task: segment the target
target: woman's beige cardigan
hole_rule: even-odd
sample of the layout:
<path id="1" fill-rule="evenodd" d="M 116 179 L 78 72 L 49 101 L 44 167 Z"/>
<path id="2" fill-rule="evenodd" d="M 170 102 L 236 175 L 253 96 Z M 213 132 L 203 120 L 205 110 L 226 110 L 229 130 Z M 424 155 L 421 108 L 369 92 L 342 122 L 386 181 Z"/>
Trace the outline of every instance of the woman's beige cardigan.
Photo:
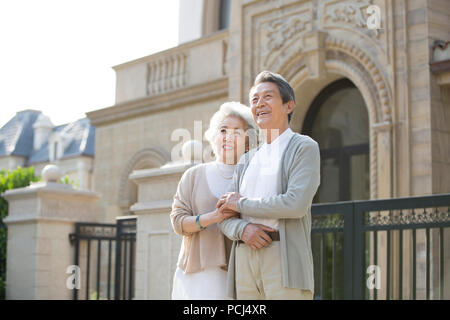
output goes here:
<path id="1" fill-rule="evenodd" d="M 200 164 L 188 169 L 183 175 L 178 185 L 177 191 L 174 197 L 170 217 L 173 228 L 176 233 L 182 235 L 183 239 L 177 265 L 186 273 L 198 272 L 207 267 L 218 266 L 225 270 L 227 270 L 232 241 L 225 237 L 216 224 L 212 224 L 202 231 L 193 233 L 183 231 L 182 226 L 182 222 L 184 218 L 214 211 L 218 200 L 210 191 L 206 178 L 206 164 Z"/>

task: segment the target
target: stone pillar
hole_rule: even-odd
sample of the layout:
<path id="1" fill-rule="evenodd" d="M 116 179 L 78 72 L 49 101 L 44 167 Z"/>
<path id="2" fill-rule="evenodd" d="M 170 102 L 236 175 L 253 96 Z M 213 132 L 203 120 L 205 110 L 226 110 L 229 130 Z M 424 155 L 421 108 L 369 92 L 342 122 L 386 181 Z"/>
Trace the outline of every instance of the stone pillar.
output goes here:
<path id="1" fill-rule="evenodd" d="M 393 179 L 392 168 L 392 132 L 392 124 L 387 121 L 385 122 L 377 123 L 372 125 L 374 132 L 377 136 L 377 144 L 376 148 L 377 152 L 376 156 L 377 158 L 377 165 L 376 170 L 377 174 L 376 178 L 377 182 L 377 188 L 373 188 L 376 194 L 374 198 L 381 199 L 392 198 L 392 183 Z"/>
<path id="2" fill-rule="evenodd" d="M 137 216 L 136 254 L 135 299 L 171 299 L 173 274 L 176 268 L 182 237 L 174 233 L 169 216 L 174 195 L 181 177 L 186 170 L 201 160 L 201 153 L 198 149 L 199 143 L 188 141 L 182 146 L 183 160 L 175 163 L 169 163 L 159 168 L 140 170 L 136 170 L 131 173 L 130 179 L 138 185 L 138 202 L 129 209 Z"/>
<path id="3" fill-rule="evenodd" d="M 69 240 L 69 234 L 74 232 L 74 224 L 79 221 L 96 222 L 101 215 L 101 211 L 96 201 L 100 196 L 93 192 L 74 189 L 69 185 L 57 183 L 61 176 L 59 168 L 54 165 L 47 165 L 42 172 L 43 182 L 33 183 L 29 186 L 24 188 L 9 190 L 1 195 L 9 202 L 9 213 L 5 220 L 8 228 L 6 289 L 6 299 L 72 299 L 72 291 L 66 287 L 66 281 L 71 274 L 66 272 L 68 267 L 74 263 L 74 252 Z"/>

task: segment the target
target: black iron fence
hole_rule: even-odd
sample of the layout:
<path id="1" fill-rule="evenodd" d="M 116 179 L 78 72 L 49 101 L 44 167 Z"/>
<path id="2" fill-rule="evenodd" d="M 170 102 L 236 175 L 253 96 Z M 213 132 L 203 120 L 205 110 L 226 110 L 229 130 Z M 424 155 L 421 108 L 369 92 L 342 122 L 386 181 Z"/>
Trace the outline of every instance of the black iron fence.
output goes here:
<path id="1" fill-rule="evenodd" d="M 316 204 L 312 206 L 312 244 L 315 272 L 315 299 L 450 299 L 450 211 L 450 194 L 419 197 L 364 201 L 353 201 L 329 204 Z"/>
<path id="2" fill-rule="evenodd" d="M 127 299 L 132 299 L 134 295 L 135 248 L 136 234 L 136 217 L 124 217 L 117 219 L 116 224 L 91 223 L 76 223 L 75 228 L 75 233 L 69 235 L 69 237 L 74 246 L 74 265 L 80 267 L 81 289 L 73 288 L 73 299 L 112 299 L 116 300 Z"/>
<path id="3" fill-rule="evenodd" d="M 450 299 L 450 194 L 443 194 L 420 197 L 363 201 L 352 201 L 328 204 L 313 204 L 312 209 L 312 244 L 314 264 L 315 288 L 315 299 Z M 116 224 L 77 223 L 75 233 L 69 236 L 75 247 L 74 264 L 81 268 L 82 289 L 73 291 L 73 299 L 132 299 L 134 295 L 134 275 L 135 263 L 136 217 L 118 219 Z"/>

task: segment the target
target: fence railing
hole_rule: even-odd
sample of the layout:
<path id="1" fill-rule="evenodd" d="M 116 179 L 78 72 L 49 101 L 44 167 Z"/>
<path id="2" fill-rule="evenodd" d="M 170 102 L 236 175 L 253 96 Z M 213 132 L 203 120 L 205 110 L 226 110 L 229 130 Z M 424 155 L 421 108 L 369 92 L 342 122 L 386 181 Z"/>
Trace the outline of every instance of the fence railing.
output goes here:
<path id="1" fill-rule="evenodd" d="M 450 256 L 450 194 L 443 194 L 420 197 L 364 201 L 353 201 L 328 204 L 316 204 L 312 206 L 312 244 L 315 272 L 315 299 L 450 299 L 450 274 L 449 270 Z"/>
<path id="2" fill-rule="evenodd" d="M 80 222 L 75 224 L 75 233 L 69 235 L 70 240 L 74 246 L 74 265 L 79 266 L 81 271 L 82 287 L 84 290 L 73 288 L 73 299 L 112 299 L 116 300 L 127 299 L 132 299 L 134 296 L 134 285 L 133 280 L 134 276 L 135 264 L 136 217 L 126 217 L 118 219 L 116 224 L 91 223 L 86 223 Z"/>
<path id="3" fill-rule="evenodd" d="M 420 197 L 363 201 L 354 201 L 326 204 L 313 204 L 312 209 L 312 244 L 314 264 L 315 288 L 315 299 L 450 299 L 450 194 L 443 194 Z M 136 217 L 118 219 L 116 224 L 77 223 L 75 233 L 69 236 L 75 247 L 74 264 L 82 268 L 83 290 L 74 290 L 73 299 L 132 299 L 134 295 L 134 273 L 135 265 Z"/>

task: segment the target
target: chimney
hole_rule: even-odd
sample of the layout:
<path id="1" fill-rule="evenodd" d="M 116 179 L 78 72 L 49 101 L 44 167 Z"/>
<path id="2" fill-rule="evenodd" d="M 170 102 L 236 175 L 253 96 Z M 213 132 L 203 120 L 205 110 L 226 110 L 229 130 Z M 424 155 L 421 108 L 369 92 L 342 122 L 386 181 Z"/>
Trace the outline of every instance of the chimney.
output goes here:
<path id="1" fill-rule="evenodd" d="M 50 118 L 41 113 L 34 124 L 33 123 L 34 134 L 33 149 L 36 150 L 42 147 L 48 140 L 53 128 L 53 124 L 50 120 Z"/>

